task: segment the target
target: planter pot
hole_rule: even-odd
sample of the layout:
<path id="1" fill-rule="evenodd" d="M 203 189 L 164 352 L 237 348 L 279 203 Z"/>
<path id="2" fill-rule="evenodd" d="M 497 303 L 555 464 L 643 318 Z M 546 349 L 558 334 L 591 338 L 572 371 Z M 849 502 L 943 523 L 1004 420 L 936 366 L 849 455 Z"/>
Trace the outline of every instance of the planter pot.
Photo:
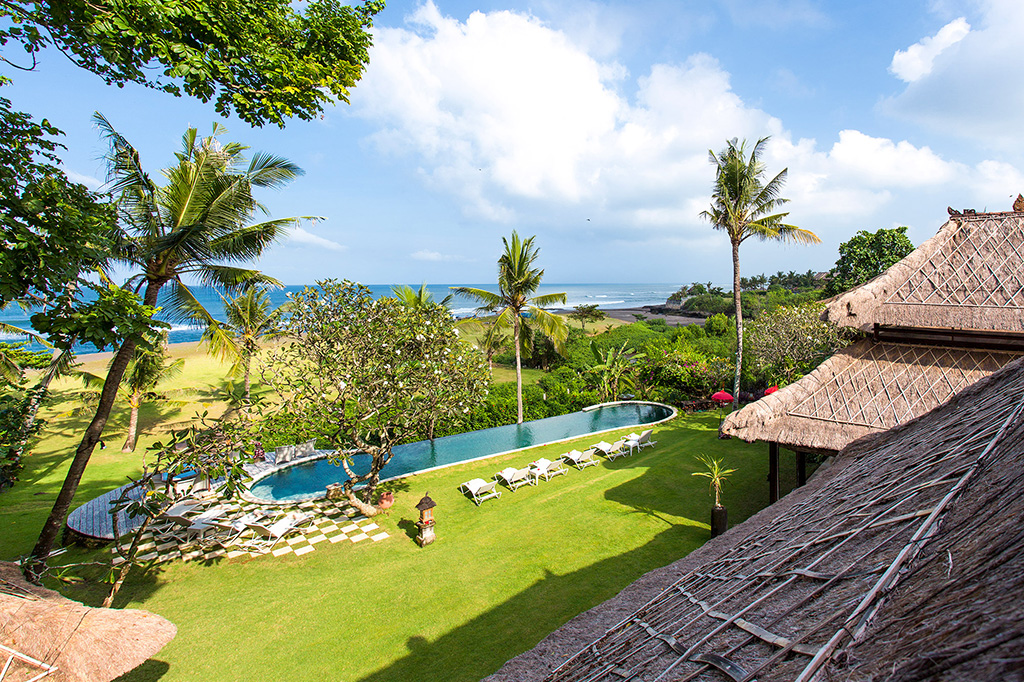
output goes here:
<path id="1" fill-rule="evenodd" d="M 727 509 L 724 507 L 718 506 L 720 507 L 713 507 L 711 523 L 711 537 L 715 537 L 726 532 L 728 528 L 727 513 Z"/>

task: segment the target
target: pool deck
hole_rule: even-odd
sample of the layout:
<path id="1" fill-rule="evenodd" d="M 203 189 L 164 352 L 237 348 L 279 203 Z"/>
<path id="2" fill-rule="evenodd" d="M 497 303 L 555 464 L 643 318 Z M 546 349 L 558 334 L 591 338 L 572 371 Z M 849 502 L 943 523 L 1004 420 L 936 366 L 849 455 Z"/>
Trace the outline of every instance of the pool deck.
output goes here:
<path id="1" fill-rule="evenodd" d="M 130 498 L 136 500 L 141 499 L 142 489 L 133 482 L 110 491 L 81 505 L 70 513 L 67 520 L 67 526 L 72 533 L 90 540 L 111 541 L 115 539 L 110 506 L 127 491 Z M 263 462 L 246 463 L 244 469 L 255 479 L 272 471 L 289 465 L 293 462 L 306 461 L 315 457 L 318 453 L 280 465 Z M 124 510 L 118 512 L 118 528 L 122 535 L 138 528 L 144 521 L 143 517 L 130 518 Z"/>
<path id="2" fill-rule="evenodd" d="M 141 498 L 141 490 L 134 484 L 127 484 L 89 501 L 72 511 L 67 518 L 68 529 L 74 534 L 89 540 L 114 541 L 113 523 L 110 512 L 110 505 L 121 496 L 126 489 L 131 489 L 129 495 L 134 499 Z M 303 457 L 298 457 L 282 464 L 270 463 L 263 461 L 244 464 L 244 468 L 251 477 L 250 485 L 278 470 L 330 456 L 333 450 L 318 450 Z M 544 445 L 571 441 L 587 435 L 594 435 L 631 427 L 620 426 L 519 448 L 407 473 L 381 480 L 381 482 L 399 479 L 418 474 L 499 456 Z M 679 413 L 674 406 L 648 401 L 630 400 L 609 402 L 583 408 L 587 411 L 601 407 L 620 404 L 645 404 L 661 406 L 670 409 L 670 415 L 664 419 L 637 426 L 652 427 L 670 420 Z M 302 500 L 291 502 L 276 502 L 255 497 L 245 490 L 241 497 L 245 501 L 269 506 L 294 507 L 313 500 Z M 118 515 L 118 526 L 122 535 L 139 527 L 144 522 L 142 517 L 130 518 L 122 510 Z"/>

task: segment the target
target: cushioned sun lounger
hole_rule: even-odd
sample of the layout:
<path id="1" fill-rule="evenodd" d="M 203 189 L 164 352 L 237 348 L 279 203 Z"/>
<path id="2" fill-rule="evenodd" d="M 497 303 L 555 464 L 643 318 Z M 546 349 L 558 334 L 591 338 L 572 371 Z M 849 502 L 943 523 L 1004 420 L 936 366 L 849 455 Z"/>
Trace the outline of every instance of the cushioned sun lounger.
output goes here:
<path id="1" fill-rule="evenodd" d="M 536 481 L 543 477 L 545 481 L 549 481 L 554 476 L 568 473 L 568 470 L 564 466 L 559 458 L 553 461 L 543 458 L 533 462 L 530 471 Z"/>
<path id="2" fill-rule="evenodd" d="M 495 474 L 495 478 L 500 478 L 513 491 L 525 484 L 534 484 L 536 483 L 528 466 L 521 469 L 516 469 L 511 466 Z"/>
<path id="3" fill-rule="evenodd" d="M 303 523 L 312 520 L 310 516 L 304 513 L 290 512 L 269 526 L 259 523 L 249 523 L 245 526 L 253 532 L 255 537 L 251 540 L 241 545 L 245 549 L 255 552 L 266 552 L 288 535 L 298 530 Z"/>
<path id="4" fill-rule="evenodd" d="M 565 461 L 569 462 L 580 469 L 593 465 L 597 465 L 601 462 L 594 456 L 596 451 L 593 447 L 581 452 L 577 450 L 572 450 L 561 456 Z"/>
<path id="5" fill-rule="evenodd" d="M 482 479 L 476 478 L 462 484 L 459 489 L 470 494 L 477 507 L 486 499 L 501 497 L 501 491 L 496 489 L 497 481 L 493 481 L 487 482 Z"/>
<path id="6" fill-rule="evenodd" d="M 631 453 L 625 448 L 625 440 L 617 440 L 605 453 L 609 460 L 612 460 Z"/>

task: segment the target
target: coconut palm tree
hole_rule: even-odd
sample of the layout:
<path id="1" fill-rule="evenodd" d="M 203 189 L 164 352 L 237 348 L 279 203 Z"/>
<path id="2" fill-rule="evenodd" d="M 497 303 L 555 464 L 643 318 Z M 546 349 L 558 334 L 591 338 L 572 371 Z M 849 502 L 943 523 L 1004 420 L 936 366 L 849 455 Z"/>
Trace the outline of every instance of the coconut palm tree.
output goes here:
<path id="1" fill-rule="evenodd" d="M 303 172 L 286 159 L 258 152 L 246 163 L 245 146 L 235 143 L 220 144 L 216 138 L 227 130 L 215 123 L 211 137 L 199 138 L 196 128 L 187 129 L 175 165 L 162 171 L 167 184 L 157 185 L 143 169 L 138 151 L 98 112 L 93 119 L 111 145 L 107 158 L 109 187 L 117 202 L 119 223 L 112 260 L 137 270 L 127 283 L 143 293 L 143 303 L 153 307 L 167 284 L 163 309 L 173 319 L 192 319 L 199 304 L 186 282 L 190 280 L 232 291 L 249 284 L 281 284 L 255 270 L 232 265 L 257 259 L 265 248 L 284 235 L 297 219 L 291 218 L 253 222 L 254 215 L 269 212 L 253 197 L 253 188 L 280 188 Z M 31 555 L 39 560 L 48 555 L 62 525 L 90 457 L 103 432 L 122 379 L 137 345 L 130 338 L 119 347 L 106 377 L 94 418 L 86 429 L 63 484 Z"/>
<path id="2" fill-rule="evenodd" d="M 452 290 L 478 301 L 488 310 L 497 313 L 495 324 L 512 330 L 516 359 L 517 399 L 517 423 L 523 423 L 521 344 L 523 327 L 528 324 L 552 339 L 560 352 L 568 335 L 568 327 L 564 319 L 543 309 L 557 303 L 565 303 L 566 295 L 562 293 L 532 296 L 540 286 L 544 271 L 533 266 L 539 254 L 533 244 L 534 236 L 522 240 L 514 230 L 510 240 L 503 238 L 504 252 L 498 261 L 498 281 L 499 293 L 468 287 L 452 287 Z"/>
<path id="3" fill-rule="evenodd" d="M 726 231 L 731 241 L 733 269 L 733 293 L 737 333 L 737 344 L 734 385 L 734 408 L 738 407 L 743 346 L 743 332 L 741 302 L 741 280 L 739 258 L 739 248 L 743 242 L 752 237 L 765 241 L 784 241 L 802 244 L 820 243 L 820 239 L 812 232 L 783 222 L 788 213 L 775 211 L 789 200 L 781 197 L 782 186 L 785 182 L 788 169 L 784 169 L 766 183 L 763 179 L 766 171 L 761 156 L 769 137 L 758 139 L 748 157 L 745 142 L 739 144 L 736 138 L 728 142 L 725 149 L 718 154 L 709 150 L 710 161 L 717 167 L 710 209 L 702 212 L 701 217 L 708 219 L 714 229 Z"/>
<path id="4" fill-rule="evenodd" d="M 121 393 L 130 406 L 130 414 L 128 430 L 122 452 L 133 452 L 137 442 L 139 413 L 142 403 L 159 397 L 153 392 L 158 384 L 181 375 L 184 364 L 184 359 L 179 359 L 167 364 L 166 335 L 164 339 L 157 349 L 136 347 L 122 379 Z M 92 389 L 101 389 L 105 378 L 82 371 L 81 376 L 86 387 Z"/>
<path id="5" fill-rule="evenodd" d="M 245 403 L 249 405 L 251 398 L 251 361 L 259 352 L 263 341 L 279 336 L 279 325 L 282 317 L 287 311 L 290 304 L 286 303 L 274 309 L 265 288 L 251 287 L 236 297 L 221 296 L 226 318 L 225 322 L 209 319 L 200 341 L 206 343 L 210 352 L 217 357 L 232 363 L 228 373 L 229 378 L 243 378 Z M 207 314 L 203 309 L 195 309 L 196 319 L 203 321 Z"/>
<path id="6" fill-rule="evenodd" d="M 432 305 L 436 305 L 447 306 L 452 298 L 451 293 L 439 302 L 435 301 L 431 292 L 427 289 L 424 281 L 418 290 L 414 289 L 407 285 L 400 285 L 392 287 L 393 297 L 409 307 L 417 309 Z"/>

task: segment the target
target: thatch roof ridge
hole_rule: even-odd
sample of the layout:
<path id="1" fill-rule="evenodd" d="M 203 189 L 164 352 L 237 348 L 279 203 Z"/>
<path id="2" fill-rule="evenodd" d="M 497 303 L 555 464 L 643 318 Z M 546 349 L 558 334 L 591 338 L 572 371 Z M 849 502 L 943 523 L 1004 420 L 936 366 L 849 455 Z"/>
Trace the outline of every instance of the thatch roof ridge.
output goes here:
<path id="1" fill-rule="evenodd" d="M 919 327 L 1020 332 L 1024 330 L 1024 212 L 1004 212 L 955 215 L 942 226 L 937 233 L 900 261 L 875 278 L 827 303 L 822 318 L 841 326 L 852 326 L 868 331 L 876 324 L 905 327 Z"/>
<path id="2" fill-rule="evenodd" d="M 810 451 L 838 451 L 859 437 L 883 431 L 929 411 L 975 381 L 996 371 L 1020 355 L 1014 352 L 873 341 L 864 339 L 838 352 L 800 380 L 729 415 L 723 423 L 723 433 L 752 442 L 758 440 L 777 442 L 787 448 Z"/>
<path id="3" fill-rule="evenodd" d="M 1024 358 L 975 383 L 946 404 L 891 431 L 865 438 L 843 451 L 832 468 L 784 501 L 784 514 L 758 514 L 690 557 L 690 570 L 634 612 L 591 641 L 580 642 L 575 655 L 563 663 L 557 632 L 546 639 L 548 657 L 532 660 L 532 668 L 561 666 L 545 679 L 570 682 L 651 679 L 671 671 L 666 679 L 722 680 L 715 667 L 726 665 L 765 682 L 818 673 L 822 678 L 861 681 L 881 679 L 1018 680 L 1024 678 L 1021 662 L 1024 628 L 1019 606 L 1024 600 L 1024 536 L 1019 527 L 1024 505 Z M 492 680 L 537 680 L 539 675 L 511 675 L 511 662 Z"/>
<path id="4" fill-rule="evenodd" d="M 133 669 L 154 655 L 176 635 L 174 624 L 155 614 L 143 610 L 95 608 L 67 599 L 55 591 L 29 583 L 23 579 L 20 568 L 14 563 L 0 562 L 0 593 L 0 643 L 32 658 L 58 668 L 47 680 L 74 682 L 95 682 L 114 679 Z"/>

